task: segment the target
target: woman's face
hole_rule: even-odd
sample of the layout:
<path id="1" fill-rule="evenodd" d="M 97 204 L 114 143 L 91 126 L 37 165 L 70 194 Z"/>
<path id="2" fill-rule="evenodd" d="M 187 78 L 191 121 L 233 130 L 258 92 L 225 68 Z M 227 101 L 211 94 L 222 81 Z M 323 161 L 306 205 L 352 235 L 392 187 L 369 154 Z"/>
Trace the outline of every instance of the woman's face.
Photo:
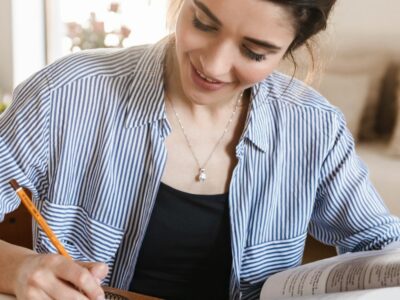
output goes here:
<path id="1" fill-rule="evenodd" d="M 181 87 L 185 97 L 196 104 L 216 104 L 224 100 L 228 101 L 247 88 L 266 78 L 278 65 L 293 40 L 295 35 L 290 14 L 282 7 L 264 0 L 185 0 L 178 18 L 176 28 L 176 52 L 181 82 Z"/>

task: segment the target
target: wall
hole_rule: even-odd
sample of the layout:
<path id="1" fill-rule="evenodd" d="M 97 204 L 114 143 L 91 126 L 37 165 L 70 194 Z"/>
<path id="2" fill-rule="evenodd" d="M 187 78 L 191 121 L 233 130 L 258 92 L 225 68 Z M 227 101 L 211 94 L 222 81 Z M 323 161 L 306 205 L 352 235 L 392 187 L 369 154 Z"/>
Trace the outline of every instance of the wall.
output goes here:
<path id="1" fill-rule="evenodd" d="M 0 67 L 0 89 L 4 89 L 4 91 L 9 92 L 13 88 L 13 84 L 12 79 L 13 79 L 12 54 L 12 41 L 11 37 L 12 33 L 11 22 L 11 0 L 1 0 L 0 3 Z"/>
<path id="2" fill-rule="evenodd" d="M 33 73 L 41 68 L 45 65 L 45 44 L 44 21 L 44 9 L 43 0 L 0 0 L 0 40 L 1 44 L 0 49 L 0 85 L 5 92 L 9 92 L 18 84 Z"/>
<path id="3" fill-rule="evenodd" d="M 22 81 L 45 65 L 45 32 L 44 5 L 43 0 L 12 0 L 12 25 L 13 63 L 14 73 L 13 82 L 14 86 L 18 84 Z"/>
<path id="4" fill-rule="evenodd" d="M 350 48 L 369 48 L 371 51 L 385 47 L 388 52 L 395 52 L 400 56 L 400 0 L 338 0 L 337 5 L 333 12 L 331 22 L 331 28 L 328 33 L 332 43 L 333 48 L 339 51 Z"/>

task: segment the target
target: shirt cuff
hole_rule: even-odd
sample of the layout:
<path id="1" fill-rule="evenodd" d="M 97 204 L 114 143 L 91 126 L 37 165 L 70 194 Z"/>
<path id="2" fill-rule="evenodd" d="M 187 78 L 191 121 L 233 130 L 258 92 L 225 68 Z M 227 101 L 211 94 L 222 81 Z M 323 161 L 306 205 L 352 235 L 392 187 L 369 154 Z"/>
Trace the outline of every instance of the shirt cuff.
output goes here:
<path id="1" fill-rule="evenodd" d="M 393 242 L 392 242 L 384 247 L 384 249 L 399 249 L 400 247 L 400 241 L 395 241 Z"/>

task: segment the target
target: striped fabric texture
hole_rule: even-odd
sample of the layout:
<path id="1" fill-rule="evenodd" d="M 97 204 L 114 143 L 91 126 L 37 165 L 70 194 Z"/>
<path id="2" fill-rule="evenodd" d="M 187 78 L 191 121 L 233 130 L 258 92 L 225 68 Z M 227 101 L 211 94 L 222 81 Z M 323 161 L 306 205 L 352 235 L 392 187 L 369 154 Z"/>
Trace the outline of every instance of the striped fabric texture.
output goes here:
<path id="1" fill-rule="evenodd" d="M 54 231 L 74 258 L 85 261 L 103 261 L 109 263 L 110 271 L 104 283 L 126 290 L 132 278 L 139 251 L 154 203 L 167 157 L 165 139 L 171 131 L 165 112 L 163 85 L 163 62 L 167 43 L 162 41 L 152 46 L 142 46 L 118 50 L 92 50 L 70 55 L 45 68 L 24 82 L 15 90 L 13 103 L 0 119 L 0 219 L 21 204 L 7 182 L 13 178 L 32 191 L 35 202 Z M 238 162 L 233 172 L 229 192 L 232 251 L 231 299 L 257 299 L 263 282 L 272 274 L 300 264 L 307 232 L 324 243 L 337 246 L 339 253 L 380 248 L 394 241 L 400 240 L 400 220 L 390 214 L 369 180 L 367 169 L 355 153 L 353 140 L 347 128 L 342 114 L 315 91 L 298 81 L 276 72 L 254 87 L 244 131 L 236 149 Z M 42 231 L 35 224 L 33 230 L 35 251 L 43 253 L 56 251 Z"/>

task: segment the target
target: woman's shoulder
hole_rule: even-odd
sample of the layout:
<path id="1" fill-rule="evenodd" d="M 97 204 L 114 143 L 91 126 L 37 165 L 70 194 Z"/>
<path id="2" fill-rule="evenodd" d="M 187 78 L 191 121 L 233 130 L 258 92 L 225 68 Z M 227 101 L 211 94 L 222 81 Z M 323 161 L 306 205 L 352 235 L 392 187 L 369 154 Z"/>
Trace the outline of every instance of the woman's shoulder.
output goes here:
<path id="1" fill-rule="evenodd" d="M 260 90 L 265 90 L 268 100 L 274 102 L 298 107 L 300 109 L 308 109 L 322 111 L 335 114 L 340 114 L 338 108 L 331 104 L 328 99 L 327 99 L 311 86 L 300 80 L 277 71 L 275 71 L 270 76 L 260 83 Z"/>
<path id="2" fill-rule="evenodd" d="M 316 90 L 302 81 L 282 73 L 278 72 L 273 72 L 270 76 L 260 83 L 256 92 L 255 90 L 257 101 L 268 105 L 257 105 L 254 107 L 259 107 L 258 111 L 266 111 L 260 107 L 266 108 L 268 112 L 273 114 L 280 120 L 288 120 L 279 116 L 286 115 L 293 120 L 308 120 L 312 117 L 319 122 L 313 122 L 312 126 L 323 127 L 327 130 L 333 132 L 346 127 L 346 122 L 345 117 L 339 108 L 333 105 L 322 95 Z M 336 135 L 332 132 L 332 136 Z"/>
<path id="3" fill-rule="evenodd" d="M 42 72 L 47 77 L 52 89 L 55 89 L 66 84 L 79 80 L 100 76 L 111 77 L 120 77 L 129 75 L 133 73 L 138 62 L 145 51 L 152 46 L 148 45 L 142 45 L 119 49 L 112 48 L 114 49 L 107 48 L 86 50 L 64 56 L 46 67 Z"/>
<path id="4" fill-rule="evenodd" d="M 104 81 L 121 81 L 133 77 L 141 61 L 146 57 L 146 53 L 159 52 L 155 44 L 151 45 L 143 45 L 126 48 L 112 49 L 90 49 L 67 55 L 59 59 L 33 74 L 18 85 L 14 91 L 14 97 L 22 100 L 30 99 L 34 94 L 47 101 L 51 99 L 53 92 L 66 88 L 75 83 L 79 84 L 79 89 L 91 88 L 92 82 L 103 83 L 96 85 L 96 89 L 101 88 L 107 88 L 111 84 L 104 84 Z"/>

